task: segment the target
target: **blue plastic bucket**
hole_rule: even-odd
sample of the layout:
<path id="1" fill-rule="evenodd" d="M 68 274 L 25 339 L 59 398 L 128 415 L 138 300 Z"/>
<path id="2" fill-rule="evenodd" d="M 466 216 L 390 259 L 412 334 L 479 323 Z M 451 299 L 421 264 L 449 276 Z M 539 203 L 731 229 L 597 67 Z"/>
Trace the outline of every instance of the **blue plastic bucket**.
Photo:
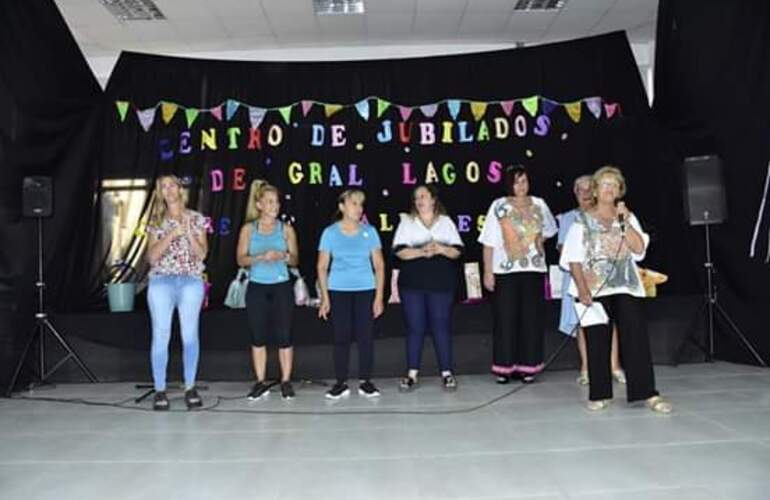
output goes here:
<path id="1" fill-rule="evenodd" d="M 109 308 L 111 312 L 129 312 L 134 310 L 134 301 L 136 290 L 136 283 L 114 283 L 107 285 Z"/>

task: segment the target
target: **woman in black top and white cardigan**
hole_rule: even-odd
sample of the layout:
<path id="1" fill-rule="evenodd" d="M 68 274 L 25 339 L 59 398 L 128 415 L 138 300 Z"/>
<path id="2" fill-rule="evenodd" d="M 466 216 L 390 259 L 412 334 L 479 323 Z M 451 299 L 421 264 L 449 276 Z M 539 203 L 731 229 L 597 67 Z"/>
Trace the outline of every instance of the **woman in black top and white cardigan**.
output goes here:
<path id="1" fill-rule="evenodd" d="M 400 384 L 400 390 L 406 392 L 413 390 L 417 384 L 424 337 L 427 330 L 431 331 L 441 373 L 443 386 L 448 390 L 456 390 L 457 382 L 452 371 L 451 314 L 457 280 L 457 260 L 461 254 L 463 244 L 456 227 L 452 220 L 446 215 L 433 186 L 421 185 L 413 191 L 410 214 L 403 214 L 393 240 L 393 252 L 400 261 L 400 270 L 398 279 L 400 296 L 407 329 L 407 356 L 408 372 Z"/>

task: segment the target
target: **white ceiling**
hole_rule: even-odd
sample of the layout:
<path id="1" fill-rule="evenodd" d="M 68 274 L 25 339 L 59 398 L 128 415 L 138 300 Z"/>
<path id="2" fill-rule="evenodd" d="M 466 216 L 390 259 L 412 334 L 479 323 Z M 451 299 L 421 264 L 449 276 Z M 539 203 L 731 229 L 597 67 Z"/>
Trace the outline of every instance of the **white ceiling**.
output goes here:
<path id="1" fill-rule="evenodd" d="M 118 22 L 98 0 L 55 0 L 87 59 L 114 57 L 122 50 L 169 54 L 192 54 L 277 49 L 390 45 L 454 45 L 540 43 L 576 38 L 618 30 L 627 30 L 632 42 L 647 43 L 653 40 L 658 0 L 568 0 L 565 9 L 553 12 L 513 12 L 516 0 L 365 0 L 365 15 L 314 16 L 312 0 L 154 0 L 167 19 L 162 21 Z"/>

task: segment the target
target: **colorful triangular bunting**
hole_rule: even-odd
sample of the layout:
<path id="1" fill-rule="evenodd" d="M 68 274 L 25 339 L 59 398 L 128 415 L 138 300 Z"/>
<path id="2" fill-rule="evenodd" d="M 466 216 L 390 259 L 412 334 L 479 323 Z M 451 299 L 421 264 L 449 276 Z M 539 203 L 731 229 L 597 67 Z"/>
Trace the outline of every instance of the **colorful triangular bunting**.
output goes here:
<path id="1" fill-rule="evenodd" d="M 458 100 L 451 100 L 447 101 L 447 106 L 450 113 L 450 116 L 452 116 L 453 120 L 456 120 L 460 110 L 461 104 L 462 103 Z"/>
<path id="2" fill-rule="evenodd" d="M 427 104 L 429 105 L 424 105 L 420 107 L 420 109 L 423 115 L 428 118 L 432 118 L 436 113 L 438 108 L 438 104 Z"/>
<path id="3" fill-rule="evenodd" d="M 185 114 L 188 128 L 191 128 L 192 126 L 199 114 L 199 110 L 194 108 L 188 108 L 186 109 L 185 110 Z"/>
<path id="4" fill-rule="evenodd" d="M 555 108 L 559 106 L 557 102 L 547 98 L 541 98 L 542 106 L 542 112 L 546 115 L 550 115 Z"/>
<path id="5" fill-rule="evenodd" d="M 339 104 L 324 104 L 324 109 L 326 118 L 330 117 L 341 110 L 343 106 Z"/>
<path id="6" fill-rule="evenodd" d="M 249 106 L 249 118 L 252 128 L 258 128 L 263 120 L 266 113 L 266 111 L 264 108 Z"/>
<path id="7" fill-rule="evenodd" d="M 539 96 L 532 96 L 521 100 L 522 105 L 529 114 L 533 117 L 537 114 Z"/>
<path id="8" fill-rule="evenodd" d="M 128 108 L 129 106 L 129 102 L 125 101 L 116 101 L 116 105 L 119 116 L 121 122 L 124 122 L 126 117 Z"/>
<path id="9" fill-rule="evenodd" d="M 377 118 L 380 118 L 385 111 L 390 107 L 391 103 L 387 101 L 380 98 L 377 98 Z"/>
<path id="10" fill-rule="evenodd" d="M 506 116 L 510 116 L 513 109 L 514 104 L 514 100 L 506 100 L 508 101 L 504 101 L 500 102 L 500 105 L 504 112 Z"/>
<path id="11" fill-rule="evenodd" d="M 210 113 L 219 121 L 221 122 L 223 117 L 222 114 L 222 105 L 220 105 L 209 109 Z"/>
<path id="12" fill-rule="evenodd" d="M 617 103 L 606 103 L 604 106 L 607 118 L 612 118 L 616 111 L 619 111 L 619 104 Z"/>
<path id="13" fill-rule="evenodd" d="M 368 121 L 370 114 L 370 110 L 369 103 L 368 99 L 363 99 L 356 103 L 355 107 L 359 115 L 366 121 Z"/>
<path id="14" fill-rule="evenodd" d="M 293 104 L 289 104 L 291 105 L 284 106 L 279 108 L 278 110 L 287 125 L 290 121 L 291 112 Z"/>
<path id="15" fill-rule="evenodd" d="M 408 121 L 409 117 L 410 117 L 413 110 L 413 108 L 412 107 L 404 106 L 398 106 L 400 115 L 403 121 Z"/>
<path id="16" fill-rule="evenodd" d="M 470 103 L 471 112 L 477 122 L 485 115 L 488 104 L 485 102 L 474 101 Z"/>
<path id="17" fill-rule="evenodd" d="M 162 119 L 165 124 L 168 124 L 173 118 L 175 114 L 178 109 L 178 105 L 174 103 L 164 101 L 161 104 Z"/>
<path id="18" fill-rule="evenodd" d="M 226 121 L 230 121 L 237 111 L 240 105 L 238 101 L 232 99 L 228 99 L 226 105 Z"/>
<path id="19" fill-rule="evenodd" d="M 589 111 L 593 114 L 596 119 L 600 118 L 602 110 L 602 101 L 600 97 L 592 97 L 584 99 L 584 100 Z"/>
<path id="20" fill-rule="evenodd" d="M 307 100 L 303 100 L 301 103 L 301 107 L 303 115 L 304 116 L 306 117 L 313 105 L 313 101 Z"/>
<path id="21" fill-rule="evenodd" d="M 137 117 L 141 125 L 146 133 L 152 125 L 155 115 L 156 111 L 156 107 L 152 107 L 144 110 L 137 110 Z"/>
<path id="22" fill-rule="evenodd" d="M 579 123 L 581 118 L 582 102 L 577 100 L 576 102 L 568 103 L 564 105 L 568 115 L 575 123 Z"/>

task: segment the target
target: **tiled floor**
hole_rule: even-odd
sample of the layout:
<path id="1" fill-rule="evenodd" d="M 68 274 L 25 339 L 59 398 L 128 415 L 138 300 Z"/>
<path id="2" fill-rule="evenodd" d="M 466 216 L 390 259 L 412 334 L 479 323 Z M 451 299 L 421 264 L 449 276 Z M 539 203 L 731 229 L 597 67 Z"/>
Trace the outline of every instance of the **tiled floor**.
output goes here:
<path id="1" fill-rule="evenodd" d="M 488 376 L 460 376 L 460 389 L 454 394 L 443 393 L 436 378 L 426 378 L 413 394 L 398 394 L 395 380 L 378 380 L 384 395 L 373 401 L 355 395 L 338 402 L 327 402 L 320 385 L 297 385 L 297 399 L 284 403 L 275 391 L 265 400 L 251 403 L 242 398 L 250 387 L 244 383 L 215 383 L 202 395 L 210 411 L 187 413 L 180 395 L 171 400 L 175 411 L 166 414 L 149 412 L 149 401 L 137 406 L 130 399 L 138 394 L 132 384 L 66 385 L 39 390 L 24 397 L 76 399 L 98 402 L 130 401 L 122 408 L 58 402 L 0 399 L 0 496 L 3 500 L 64 499 L 359 499 L 486 498 L 666 500 L 709 499 L 770 499 L 770 370 L 725 363 L 656 367 L 659 390 L 676 405 L 671 416 L 655 415 L 642 405 L 626 405 L 623 386 L 616 386 L 618 396 L 609 410 L 595 414 L 583 409 L 587 391 L 574 383 L 575 372 L 550 372 L 533 385 L 496 386 Z M 474 411 L 458 412 L 484 403 L 513 389 L 517 392 Z M 360 412 L 351 416 L 333 412 Z"/>

